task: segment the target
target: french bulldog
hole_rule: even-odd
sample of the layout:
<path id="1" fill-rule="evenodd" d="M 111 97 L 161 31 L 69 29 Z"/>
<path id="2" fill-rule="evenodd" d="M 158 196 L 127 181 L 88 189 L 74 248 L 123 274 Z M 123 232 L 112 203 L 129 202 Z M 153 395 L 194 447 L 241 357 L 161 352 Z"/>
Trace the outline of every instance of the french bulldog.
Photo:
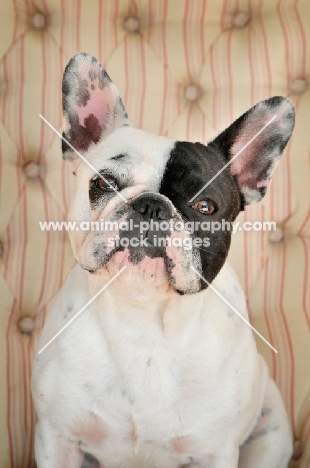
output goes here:
<path id="1" fill-rule="evenodd" d="M 35 455 L 38 468 L 78 468 L 92 465 L 102 468 L 283 468 L 288 466 L 292 451 L 292 437 L 287 415 L 278 389 L 269 376 L 265 362 L 258 353 L 251 329 L 231 308 L 248 320 L 245 297 L 238 280 L 226 260 L 232 233 L 230 229 L 212 230 L 212 223 L 232 223 L 242 209 L 264 197 L 273 171 L 291 135 L 294 125 L 294 108 L 286 98 L 274 97 L 256 104 L 207 145 L 174 140 L 131 127 L 119 92 L 100 63 L 91 54 L 79 53 L 72 58 L 65 69 L 63 80 L 63 103 L 64 125 L 62 146 L 63 156 L 76 175 L 77 186 L 68 217 L 78 224 L 69 234 L 77 264 L 70 273 L 46 320 L 37 349 L 51 342 L 42 352 L 36 354 L 33 371 L 32 389 L 37 418 L 35 433 Z M 85 228 L 85 223 L 98 223 L 99 229 Z M 111 229 L 106 229 L 103 223 L 110 222 Z"/>

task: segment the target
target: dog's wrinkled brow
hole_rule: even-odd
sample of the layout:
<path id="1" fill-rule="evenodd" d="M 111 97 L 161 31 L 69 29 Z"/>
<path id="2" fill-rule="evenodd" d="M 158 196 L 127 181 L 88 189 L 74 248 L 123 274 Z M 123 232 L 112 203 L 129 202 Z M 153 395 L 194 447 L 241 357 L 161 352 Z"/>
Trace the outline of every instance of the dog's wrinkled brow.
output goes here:
<path id="1" fill-rule="evenodd" d="M 109 159 L 112 160 L 118 160 L 126 158 L 128 158 L 128 155 L 126 154 L 120 154 L 115 156 L 114 156 Z"/>

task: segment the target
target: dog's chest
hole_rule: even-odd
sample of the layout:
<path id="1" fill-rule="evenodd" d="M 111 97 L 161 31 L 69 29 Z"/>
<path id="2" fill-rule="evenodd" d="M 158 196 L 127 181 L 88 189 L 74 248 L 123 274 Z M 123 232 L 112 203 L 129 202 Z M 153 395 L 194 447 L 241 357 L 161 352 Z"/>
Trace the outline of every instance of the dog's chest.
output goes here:
<path id="1" fill-rule="evenodd" d="M 62 359 L 57 362 L 57 370 L 47 366 L 41 381 L 42 392 L 55 409 L 55 422 L 69 438 L 99 459 L 104 466 L 110 466 L 113 460 L 117 460 L 118 466 L 135 467 L 138 461 L 140 466 L 165 466 L 178 467 L 194 460 L 195 455 L 205 451 L 206 439 L 214 454 L 224 444 L 227 433 L 231 431 L 230 438 L 238 441 L 254 417 L 256 400 L 260 392 L 258 382 L 260 378 L 256 361 L 256 354 L 251 335 L 241 322 L 220 299 L 210 294 L 207 303 L 204 295 L 186 296 L 178 306 L 172 302 L 163 311 L 147 308 L 134 313 L 129 306 L 116 308 L 111 304 L 109 295 L 102 296 L 95 306 L 91 306 L 60 335 L 57 345 L 61 346 Z M 46 378 L 48 373 L 57 375 L 57 389 L 50 384 L 52 378 Z M 245 352 L 248 359 L 244 363 Z"/>
<path id="2" fill-rule="evenodd" d="M 81 397 L 77 399 L 81 405 L 76 410 L 75 422 L 71 434 L 82 443 L 82 448 L 90 452 L 102 460 L 104 466 L 110 463 L 109 454 L 111 450 L 111 459 L 117 458 L 121 466 L 131 467 L 139 460 L 140 466 L 149 466 L 144 457 L 151 459 L 154 466 L 165 466 L 164 462 L 177 467 L 190 462 L 196 453 L 203 450 L 204 440 L 208 437 L 210 443 L 214 433 L 225 435 L 225 431 L 231 422 L 227 416 L 227 411 L 237 414 L 240 409 L 240 402 L 233 402 L 229 391 L 225 392 L 228 399 L 225 404 L 221 399 L 221 392 L 214 392 L 215 387 L 220 388 L 220 379 L 227 381 L 231 372 L 220 359 L 220 365 L 223 366 L 221 377 L 215 375 L 214 366 L 202 361 L 202 357 L 195 356 L 195 352 L 189 352 L 194 342 L 189 338 L 187 351 L 180 352 L 182 346 L 175 344 L 175 350 L 167 347 L 156 330 L 151 328 L 149 334 L 144 333 L 140 336 L 126 336 L 125 330 L 109 339 L 110 351 L 102 371 L 90 372 L 86 368 L 83 375 L 87 378 L 80 387 Z M 223 441 L 218 437 L 213 443 L 215 452 Z M 131 334 L 127 328 L 127 335 Z"/>

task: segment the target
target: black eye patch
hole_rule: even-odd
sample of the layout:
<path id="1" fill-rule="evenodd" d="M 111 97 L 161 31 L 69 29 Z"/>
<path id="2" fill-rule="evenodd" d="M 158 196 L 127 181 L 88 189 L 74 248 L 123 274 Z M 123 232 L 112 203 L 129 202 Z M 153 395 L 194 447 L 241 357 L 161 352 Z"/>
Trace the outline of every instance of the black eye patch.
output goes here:
<path id="1" fill-rule="evenodd" d="M 241 204 L 240 197 L 240 192 L 229 169 L 221 170 L 226 162 L 220 153 L 212 148 L 210 148 L 198 143 L 182 142 L 178 141 L 175 145 L 172 151 L 164 172 L 159 193 L 164 195 L 169 198 L 176 208 L 182 215 L 184 219 L 196 220 L 197 216 L 209 215 L 213 215 L 217 218 L 223 217 L 229 219 L 233 219 L 239 213 Z M 208 202 L 210 206 L 206 207 L 201 205 L 202 202 Z"/>

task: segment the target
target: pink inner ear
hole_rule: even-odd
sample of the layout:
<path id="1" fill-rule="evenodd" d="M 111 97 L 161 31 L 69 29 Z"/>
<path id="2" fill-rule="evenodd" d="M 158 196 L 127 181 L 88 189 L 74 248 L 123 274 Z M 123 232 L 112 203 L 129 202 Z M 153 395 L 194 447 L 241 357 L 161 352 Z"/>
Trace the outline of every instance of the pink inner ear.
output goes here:
<path id="1" fill-rule="evenodd" d="M 252 189 L 257 189 L 267 187 L 269 183 L 269 180 L 257 180 L 264 167 L 264 162 L 261 157 L 262 148 L 265 146 L 266 142 L 274 130 L 274 123 L 272 123 L 266 128 L 250 143 L 249 142 L 264 126 L 268 121 L 270 116 L 264 113 L 254 120 L 246 123 L 243 130 L 239 134 L 230 151 L 230 155 L 231 159 L 235 158 L 231 163 L 231 174 L 238 176 L 238 182 L 240 187 L 248 187 Z"/>
<path id="2" fill-rule="evenodd" d="M 79 107 L 76 108 L 78 114 L 79 120 L 80 125 L 85 126 L 85 119 L 91 115 L 94 115 L 98 120 L 100 126 L 102 130 L 106 127 L 108 115 L 107 114 L 107 103 L 112 104 L 111 88 L 108 86 L 100 90 L 98 76 L 99 71 L 97 69 L 96 72 L 97 76 L 95 80 L 91 81 L 89 74 L 91 70 L 91 67 L 83 65 L 79 67 L 79 71 L 80 79 L 87 83 L 87 87 L 89 94 L 89 98 L 85 106 Z"/>
<path id="3" fill-rule="evenodd" d="M 85 126 L 85 119 L 89 117 L 90 115 L 94 115 L 98 120 L 100 126 L 103 131 L 107 124 L 108 117 L 107 102 L 112 102 L 111 95 L 111 88 L 106 88 L 102 90 L 96 87 L 93 91 L 89 85 L 88 90 L 90 94 L 90 97 L 85 106 L 79 107 L 77 105 L 76 110 L 79 118 L 79 122 L 81 126 Z"/>
<path id="4" fill-rule="evenodd" d="M 232 146 L 230 152 L 231 158 L 237 157 L 231 164 L 232 173 L 237 175 L 241 173 L 247 166 L 251 166 L 253 161 L 259 156 L 260 150 L 263 145 L 265 140 L 270 134 L 267 127 L 262 134 L 258 135 L 246 148 L 244 148 L 247 144 L 266 123 L 260 119 L 255 125 L 253 123 L 246 126 L 246 133 L 245 131 L 240 134 L 235 142 Z M 236 155 L 239 153 L 238 157 Z"/>
<path id="5" fill-rule="evenodd" d="M 91 144 L 97 144 L 118 128 L 124 125 L 128 125 L 128 117 L 120 97 L 117 89 L 99 62 L 91 56 L 87 54 L 78 54 L 69 63 L 64 76 L 64 99 L 63 103 L 64 119 L 64 133 L 68 138 L 71 144 L 79 151 L 87 151 Z"/>
<path id="6" fill-rule="evenodd" d="M 96 144 L 100 135 L 104 134 L 107 129 L 111 130 L 119 124 L 120 116 L 115 115 L 115 111 L 118 93 L 115 87 L 110 82 L 103 83 L 101 78 L 99 83 L 99 77 L 101 70 L 94 68 L 88 63 L 80 63 L 78 70 L 79 80 L 75 82 L 76 89 L 75 100 L 72 104 L 75 112 L 78 115 L 79 123 L 82 127 L 86 127 L 90 137 Z M 92 135 L 92 129 L 94 129 L 94 135 Z M 79 101 L 80 105 L 77 104 Z"/>

